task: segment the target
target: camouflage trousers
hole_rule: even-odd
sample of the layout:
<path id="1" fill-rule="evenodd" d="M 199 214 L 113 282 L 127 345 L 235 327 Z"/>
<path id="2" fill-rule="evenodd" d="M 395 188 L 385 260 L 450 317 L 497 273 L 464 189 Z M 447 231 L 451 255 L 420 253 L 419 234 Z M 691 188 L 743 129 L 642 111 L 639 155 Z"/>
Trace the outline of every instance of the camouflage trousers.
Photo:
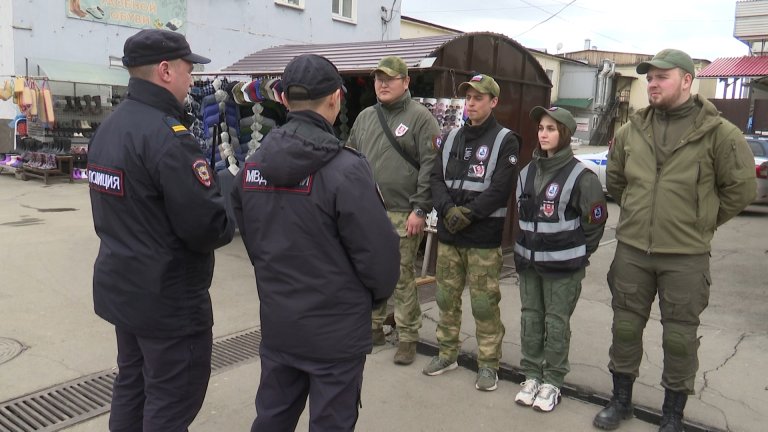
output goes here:
<path id="1" fill-rule="evenodd" d="M 478 367 L 486 367 L 498 370 L 502 352 L 502 345 L 505 329 L 500 317 L 499 302 L 501 298 L 499 283 L 502 260 L 501 248 L 485 249 L 457 247 L 438 242 L 437 269 L 437 289 L 436 298 L 440 313 L 436 334 L 441 357 L 455 360 L 458 356 L 460 331 L 462 316 L 462 293 L 466 283 L 469 287 L 472 313 L 476 324 L 476 336 L 478 347 Z"/>
<path id="2" fill-rule="evenodd" d="M 406 237 L 406 222 L 410 213 L 402 212 L 386 212 L 400 237 L 400 276 L 394 291 L 394 315 L 400 342 L 418 342 L 419 338 L 418 332 L 422 325 L 422 318 L 415 279 L 414 262 L 422 239 L 422 235 Z M 381 329 L 387 314 L 387 304 L 386 303 L 372 311 L 372 329 Z"/>

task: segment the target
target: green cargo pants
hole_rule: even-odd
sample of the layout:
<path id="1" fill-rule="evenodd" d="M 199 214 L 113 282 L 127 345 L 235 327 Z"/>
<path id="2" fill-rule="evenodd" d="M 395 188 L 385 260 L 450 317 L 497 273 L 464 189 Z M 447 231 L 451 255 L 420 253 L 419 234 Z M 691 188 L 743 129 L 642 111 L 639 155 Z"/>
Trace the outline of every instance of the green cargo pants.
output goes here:
<path id="1" fill-rule="evenodd" d="M 462 315 L 462 293 L 466 283 L 469 287 L 472 311 L 476 325 L 476 335 L 478 347 L 478 367 L 487 367 L 498 371 L 502 350 L 502 345 L 505 329 L 500 317 L 499 302 L 501 298 L 499 280 L 502 264 L 502 255 L 501 248 L 485 249 L 456 247 L 438 242 L 436 278 L 437 282 L 436 300 L 440 311 L 440 317 L 436 332 L 439 345 L 439 355 L 444 358 L 454 359 L 458 357 L 460 331 Z"/>
<path id="2" fill-rule="evenodd" d="M 414 263 L 423 235 L 406 237 L 406 222 L 410 213 L 402 212 L 387 212 L 387 213 L 400 238 L 400 275 L 393 294 L 394 300 L 394 315 L 400 342 L 418 342 L 419 338 L 418 332 L 422 325 L 422 319 L 415 278 Z M 381 329 L 387 314 L 387 306 L 386 302 L 372 311 L 372 330 Z"/>
<path id="3" fill-rule="evenodd" d="M 553 279 L 544 278 L 533 269 L 529 268 L 519 273 L 521 305 L 521 369 L 527 380 L 534 378 L 540 382 L 562 387 L 565 375 L 570 371 L 569 359 L 570 336 L 570 319 L 581 293 L 581 282 L 585 276 L 585 270 L 581 269 L 569 277 Z"/>
<path id="4" fill-rule="evenodd" d="M 612 330 L 613 337 L 608 368 L 613 372 L 631 374 L 637 377 L 643 353 L 643 332 L 650 315 L 651 306 L 658 292 L 663 333 L 662 340 L 664 359 L 661 385 L 665 388 L 673 391 L 694 394 L 694 379 L 699 365 L 697 352 L 700 344 L 697 334 L 701 314 L 708 305 L 711 281 L 709 270 L 709 254 L 684 255 L 678 254 L 649 254 L 619 242 L 607 277 L 612 296 L 612 306 L 614 313 Z"/>

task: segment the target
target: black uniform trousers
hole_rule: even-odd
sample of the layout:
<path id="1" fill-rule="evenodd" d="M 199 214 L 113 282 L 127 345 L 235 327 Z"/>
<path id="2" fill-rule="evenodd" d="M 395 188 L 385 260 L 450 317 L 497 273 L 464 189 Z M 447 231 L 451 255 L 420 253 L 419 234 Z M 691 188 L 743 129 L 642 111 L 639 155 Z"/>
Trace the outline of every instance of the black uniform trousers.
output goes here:
<path id="1" fill-rule="evenodd" d="M 118 356 L 117 360 L 119 371 L 114 383 L 109 428 L 111 432 L 185 432 L 200 410 L 206 393 L 211 371 L 212 333 L 210 329 L 196 334 L 173 338 L 152 338 L 139 336 L 116 328 Z"/>
<path id="2" fill-rule="evenodd" d="M 304 409 L 308 396 L 310 413 L 309 432 L 343 432 L 354 431 L 358 417 L 364 366 L 366 358 L 364 354 L 352 359 L 337 361 L 321 361 L 308 359 L 268 349 L 262 344 L 260 349 L 261 369 L 261 379 L 255 400 L 257 416 L 252 425 L 251 432 L 283 432 L 294 431 L 300 416 Z"/>

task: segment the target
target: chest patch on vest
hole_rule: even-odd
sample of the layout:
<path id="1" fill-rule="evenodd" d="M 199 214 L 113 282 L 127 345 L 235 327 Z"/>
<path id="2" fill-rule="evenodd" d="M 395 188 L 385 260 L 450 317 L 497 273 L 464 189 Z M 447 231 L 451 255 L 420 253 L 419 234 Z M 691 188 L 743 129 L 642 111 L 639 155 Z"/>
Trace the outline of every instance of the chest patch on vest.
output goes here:
<path id="1" fill-rule="evenodd" d="M 487 145 L 483 145 L 478 148 L 478 149 L 475 155 L 476 159 L 481 162 L 485 161 L 488 157 L 490 153 L 489 149 Z"/>
<path id="2" fill-rule="evenodd" d="M 607 216 L 607 212 L 604 204 L 599 202 L 592 205 L 590 213 L 589 224 L 597 224 L 601 223 L 605 220 Z"/>
<path id="3" fill-rule="evenodd" d="M 472 157 L 473 152 L 473 148 L 472 147 L 468 147 L 464 149 L 463 161 L 469 161 Z"/>
<path id="4" fill-rule="evenodd" d="M 98 192 L 121 197 L 124 197 L 124 174 L 122 170 L 107 168 L 92 164 L 87 164 L 89 188 Z"/>
<path id="5" fill-rule="evenodd" d="M 542 204 L 541 209 L 540 209 L 542 214 L 547 217 L 551 217 L 555 212 L 556 208 L 554 201 L 544 201 Z"/>
<path id="6" fill-rule="evenodd" d="M 517 156 L 513 155 L 510 155 L 508 159 L 508 162 L 512 165 L 516 165 L 517 163 Z"/>
<path id="7" fill-rule="evenodd" d="M 206 160 L 201 159 L 197 159 L 193 164 L 193 171 L 197 179 L 206 187 L 210 187 L 212 183 L 212 178 L 211 169 L 209 165 Z"/>
<path id="8" fill-rule="evenodd" d="M 402 123 L 396 128 L 395 132 L 395 136 L 400 137 L 401 137 L 406 134 L 407 130 L 408 132 L 409 127 L 408 127 Z"/>
<path id="9" fill-rule="evenodd" d="M 286 187 L 285 186 L 277 187 L 273 185 L 263 176 L 257 163 L 246 163 L 245 170 L 243 177 L 243 191 L 266 192 L 274 193 L 279 192 L 292 193 L 308 195 L 311 193 L 314 175 L 310 175 L 303 180 L 298 185 Z"/>
<path id="10" fill-rule="evenodd" d="M 547 199 L 551 200 L 555 198 L 557 196 L 560 189 L 560 185 L 557 183 L 552 183 L 548 184 L 545 195 Z"/>
<path id="11" fill-rule="evenodd" d="M 485 166 L 481 163 L 482 164 L 470 165 L 469 168 L 468 173 L 468 177 L 473 178 L 483 178 L 486 172 L 486 170 Z"/>

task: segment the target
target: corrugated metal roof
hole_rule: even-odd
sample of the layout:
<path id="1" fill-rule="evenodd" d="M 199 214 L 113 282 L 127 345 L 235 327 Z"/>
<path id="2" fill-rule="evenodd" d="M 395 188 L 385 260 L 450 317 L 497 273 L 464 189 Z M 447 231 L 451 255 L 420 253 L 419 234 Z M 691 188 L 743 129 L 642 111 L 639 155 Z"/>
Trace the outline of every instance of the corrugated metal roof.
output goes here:
<path id="1" fill-rule="evenodd" d="M 556 100 L 553 106 L 574 107 L 584 109 L 588 108 L 592 104 L 593 98 L 561 98 Z"/>
<path id="2" fill-rule="evenodd" d="M 719 58 L 715 60 L 709 65 L 700 71 L 696 76 L 700 78 L 733 77 L 755 77 L 768 76 L 768 56 L 746 56 L 742 57 L 737 57 Z"/>
<path id="3" fill-rule="evenodd" d="M 411 39 L 347 43 L 294 45 L 285 45 L 264 49 L 249 55 L 222 70 L 227 71 L 241 72 L 252 75 L 265 74 L 281 74 L 285 66 L 291 59 L 300 54 L 312 53 L 324 56 L 336 65 L 340 72 L 357 72 L 374 70 L 381 58 L 393 55 L 401 57 L 411 68 L 418 68 L 420 62 L 431 54 L 437 49 L 451 40 L 469 35 L 444 35 Z"/>

